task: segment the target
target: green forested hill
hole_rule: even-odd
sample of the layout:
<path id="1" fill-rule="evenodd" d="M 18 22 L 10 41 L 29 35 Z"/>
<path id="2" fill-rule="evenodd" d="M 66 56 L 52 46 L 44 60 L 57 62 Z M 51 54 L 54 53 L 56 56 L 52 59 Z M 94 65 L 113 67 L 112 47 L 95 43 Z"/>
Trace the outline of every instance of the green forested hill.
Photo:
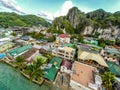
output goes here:
<path id="1" fill-rule="evenodd" d="M 51 24 L 49 23 L 42 18 L 34 15 L 19 15 L 15 13 L 1 12 L 0 13 L 0 27 L 4 27 L 5 28 L 13 26 L 23 26 L 28 27 L 41 25 L 47 27 Z"/>

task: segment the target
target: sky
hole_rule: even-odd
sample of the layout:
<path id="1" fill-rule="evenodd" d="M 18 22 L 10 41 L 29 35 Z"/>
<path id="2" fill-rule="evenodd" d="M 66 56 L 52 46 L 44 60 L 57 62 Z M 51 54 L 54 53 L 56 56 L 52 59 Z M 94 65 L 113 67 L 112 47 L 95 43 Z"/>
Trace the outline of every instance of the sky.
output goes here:
<path id="1" fill-rule="evenodd" d="M 15 12 L 19 14 L 34 14 L 42 17 L 49 20 L 53 20 L 55 17 L 62 16 L 66 15 L 68 13 L 69 9 L 75 6 L 79 8 L 82 11 L 86 13 L 92 11 L 96 10 L 97 9 L 103 9 L 108 12 L 112 12 L 113 13 L 117 11 L 120 11 L 120 0 L 0 0 L 0 12 Z"/>

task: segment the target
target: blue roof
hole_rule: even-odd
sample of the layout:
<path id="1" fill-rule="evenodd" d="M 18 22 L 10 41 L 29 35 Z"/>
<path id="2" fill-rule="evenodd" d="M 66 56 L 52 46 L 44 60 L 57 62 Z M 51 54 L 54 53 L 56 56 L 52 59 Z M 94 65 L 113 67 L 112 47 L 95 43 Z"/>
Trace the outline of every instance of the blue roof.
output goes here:
<path id="1" fill-rule="evenodd" d="M 0 55 L 0 59 L 7 57 L 6 56 L 6 54 L 5 53 L 1 53 Z"/>
<path id="2" fill-rule="evenodd" d="M 29 36 L 23 36 L 22 39 L 25 40 L 29 40 Z"/>
<path id="3" fill-rule="evenodd" d="M 6 43 L 5 41 L 1 42 L 0 41 L 0 46 Z"/>

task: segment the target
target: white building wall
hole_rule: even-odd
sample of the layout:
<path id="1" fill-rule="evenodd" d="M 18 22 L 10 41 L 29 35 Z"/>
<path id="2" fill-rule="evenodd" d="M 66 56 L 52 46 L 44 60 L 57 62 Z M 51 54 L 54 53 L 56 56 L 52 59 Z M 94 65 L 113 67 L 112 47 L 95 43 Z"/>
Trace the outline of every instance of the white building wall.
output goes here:
<path id="1" fill-rule="evenodd" d="M 67 67 L 63 66 L 61 66 L 61 72 L 64 72 L 70 74 L 71 72 L 71 70 L 68 70 Z"/>
<path id="2" fill-rule="evenodd" d="M 80 84 L 72 80 L 70 80 L 70 86 L 75 90 L 93 90 Z"/>
<path id="3" fill-rule="evenodd" d="M 56 41 L 59 41 L 61 43 L 70 43 L 70 38 L 66 38 L 56 37 Z"/>

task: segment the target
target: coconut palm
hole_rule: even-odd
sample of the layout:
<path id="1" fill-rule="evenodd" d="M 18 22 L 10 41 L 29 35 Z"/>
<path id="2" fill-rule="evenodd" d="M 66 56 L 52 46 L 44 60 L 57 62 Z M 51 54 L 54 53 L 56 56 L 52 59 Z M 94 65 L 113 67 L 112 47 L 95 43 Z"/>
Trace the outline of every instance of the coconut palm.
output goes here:
<path id="1" fill-rule="evenodd" d="M 40 58 L 36 58 L 38 59 L 34 61 L 33 64 L 29 65 L 25 71 L 25 73 L 29 75 L 30 76 L 30 80 L 35 79 L 39 81 L 41 81 L 42 80 L 43 72 L 41 69 L 41 67 L 43 64 L 42 59 Z"/>
<path id="2" fill-rule="evenodd" d="M 102 74 L 102 78 L 103 84 L 106 88 L 106 90 L 113 90 L 112 86 L 113 86 L 114 81 L 115 83 L 115 75 L 110 72 L 105 72 Z"/>
<path id="3" fill-rule="evenodd" d="M 25 63 L 23 62 L 25 62 L 25 58 L 21 56 L 17 56 L 19 57 L 16 57 L 16 62 L 15 62 L 18 68 L 21 70 L 26 67 Z"/>

